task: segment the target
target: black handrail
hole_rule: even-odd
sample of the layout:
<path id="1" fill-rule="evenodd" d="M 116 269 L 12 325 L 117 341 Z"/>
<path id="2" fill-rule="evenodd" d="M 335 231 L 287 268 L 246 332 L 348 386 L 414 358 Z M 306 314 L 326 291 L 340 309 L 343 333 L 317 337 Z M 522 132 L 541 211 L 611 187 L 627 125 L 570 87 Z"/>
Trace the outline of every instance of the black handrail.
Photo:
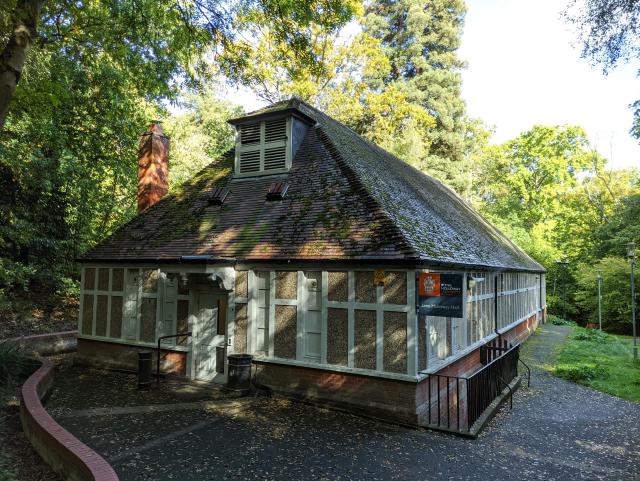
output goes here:
<path id="1" fill-rule="evenodd" d="M 189 332 L 185 332 L 172 335 L 167 335 L 159 337 L 157 343 L 157 359 L 156 380 L 156 384 L 159 385 L 160 381 L 160 369 L 161 347 L 161 341 L 165 339 L 183 337 L 192 336 L 192 331 L 187 331 Z"/>
<path id="2" fill-rule="evenodd" d="M 473 425 L 503 389 L 502 383 L 509 389 L 511 409 L 513 404 L 513 390 L 509 384 L 517 375 L 517 370 L 520 344 L 516 344 L 504 352 L 502 356 L 494 358 L 474 373 L 466 377 L 461 377 L 438 374 L 430 374 L 427 380 L 427 395 L 428 399 L 427 408 L 428 424 L 435 427 L 460 432 L 469 432 Z M 456 383 L 455 392 L 453 392 L 452 383 Z M 461 382 L 467 385 L 461 387 Z"/>
<path id="3" fill-rule="evenodd" d="M 527 370 L 528 374 L 527 381 L 527 387 L 530 388 L 531 370 L 529 366 L 519 357 L 518 360 L 520 363 L 524 365 Z"/>

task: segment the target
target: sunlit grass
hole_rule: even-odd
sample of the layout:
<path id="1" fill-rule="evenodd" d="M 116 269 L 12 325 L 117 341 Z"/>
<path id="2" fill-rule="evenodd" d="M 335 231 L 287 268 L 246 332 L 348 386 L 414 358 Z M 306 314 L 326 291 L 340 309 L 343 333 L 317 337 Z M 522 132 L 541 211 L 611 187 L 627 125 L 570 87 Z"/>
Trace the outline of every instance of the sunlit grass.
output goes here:
<path id="1" fill-rule="evenodd" d="M 574 326 L 568 340 L 560 349 L 556 358 L 552 371 L 555 375 L 634 402 L 640 402 L 640 362 L 633 360 L 632 347 L 632 339 L 628 337 L 607 334 Z"/>

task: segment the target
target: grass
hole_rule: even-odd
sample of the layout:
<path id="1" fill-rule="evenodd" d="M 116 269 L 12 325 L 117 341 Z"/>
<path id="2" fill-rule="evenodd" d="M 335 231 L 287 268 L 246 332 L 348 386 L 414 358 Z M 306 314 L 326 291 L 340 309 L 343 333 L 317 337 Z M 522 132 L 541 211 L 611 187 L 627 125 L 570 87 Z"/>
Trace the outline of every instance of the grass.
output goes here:
<path id="1" fill-rule="evenodd" d="M 632 350 L 632 339 L 628 337 L 606 334 L 596 330 L 589 330 L 576 326 L 572 326 L 572 333 L 567 341 L 560 349 L 556 358 L 552 371 L 556 376 L 632 401 L 640 403 L 640 361 L 633 361 Z"/>

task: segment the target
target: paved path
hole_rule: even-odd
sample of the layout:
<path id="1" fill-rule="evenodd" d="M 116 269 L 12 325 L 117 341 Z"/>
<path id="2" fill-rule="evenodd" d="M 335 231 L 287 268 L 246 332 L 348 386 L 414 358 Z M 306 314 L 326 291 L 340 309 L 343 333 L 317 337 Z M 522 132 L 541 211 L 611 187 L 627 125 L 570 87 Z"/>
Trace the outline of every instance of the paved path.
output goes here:
<path id="1" fill-rule="evenodd" d="M 232 403 L 219 401 L 166 403 L 152 408 L 145 407 L 104 409 L 105 404 L 83 405 L 82 410 L 60 410 L 54 393 L 50 405 L 59 422 L 111 461 L 122 481 L 163 480 L 195 481 L 214 480 L 508 480 L 640 480 L 640 404 L 635 404 L 552 377 L 542 368 L 553 359 L 555 349 L 570 332 L 567 327 L 545 326 L 525 346 L 523 356 L 533 367 L 532 389 L 520 389 L 515 397 L 513 412 L 504 407 L 476 441 L 433 432 L 407 429 L 280 399 L 253 398 Z"/>

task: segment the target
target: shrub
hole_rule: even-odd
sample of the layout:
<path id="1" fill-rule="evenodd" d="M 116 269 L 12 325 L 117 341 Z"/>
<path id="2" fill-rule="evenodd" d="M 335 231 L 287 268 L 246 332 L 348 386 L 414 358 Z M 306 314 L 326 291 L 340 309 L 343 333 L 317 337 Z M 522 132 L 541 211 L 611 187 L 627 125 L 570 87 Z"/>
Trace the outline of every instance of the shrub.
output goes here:
<path id="1" fill-rule="evenodd" d="M 33 370 L 35 361 L 24 353 L 17 344 L 5 342 L 0 342 L 0 389 L 9 387 L 16 383 L 19 379 Z"/>
<path id="2" fill-rule="evenodd" d="M 607 334 L 599 330 L 593 329 L 589 329 L 587 330 L 583 330 L 574 335 L 574 339 L 581 341 L 602 342 L 607 341 L 612 337 Z"/>
<path id="3" fill-rule="evenodd" d="M 597 379 L 602 379 L 608 377 L 608 371 L 601 366 L 598 366 L 586 364 L 580 364 L 576 365 L 568 365 L 558 366 L 555 371 L 558 376 L 573 382 L 588 382 Z"/>
<path id="4" fill-rule="evenodd" d="M 553 325 L 564 325 L 568 326 L 575 325 L 574 321 L 567 320 L 555 315 L 551 314 L 549 314 L 547 318 L 548 322 Z"/>

